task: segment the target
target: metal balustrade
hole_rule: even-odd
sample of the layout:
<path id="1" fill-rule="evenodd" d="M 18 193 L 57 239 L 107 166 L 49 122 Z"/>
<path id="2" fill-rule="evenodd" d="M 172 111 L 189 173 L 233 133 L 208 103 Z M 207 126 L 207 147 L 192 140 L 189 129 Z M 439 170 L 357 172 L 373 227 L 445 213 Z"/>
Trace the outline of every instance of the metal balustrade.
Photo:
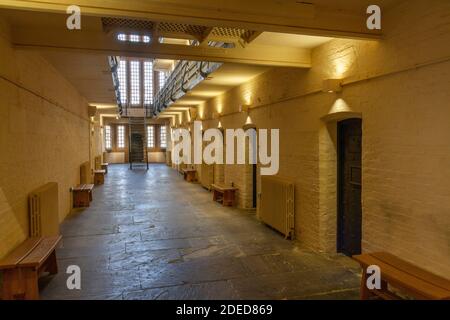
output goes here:
<path id="1" fill-rule="evenodd" d="M 145 112 L 145 116 L 156 116 L 167 108 L 176 101 L 185 95 L 188 91 L 192 90 L 195 86 L 205 79 L 222 65 L 222 63 L 203 61 L 187 61 L 183 60 L 178 62 L 175 68 L 170 74 L 164 86 L 159 90 L 154 98 L 154 103 L 144 105 Z M 126 117 L 131 116 L 131 109 L 129 113 L 130 105 L 121 103 L 117 70 L 118 66 L 118 61 L 116 57 L 109 57 L 109 61 L 111 68 L 114 88 L 116 96 L 119 114 Z M 208 45 L 214 47 L 228 48 L 231 44 L 220 42 L 209 42 Z M 196 46 L 196 43 L 191 44 Z"/>
<path id="2" fill-rule="evenodd" d="M 115 91 L 117 106 L 118 104 L 118 112 L 121 116 L 123 113 L 123 106 L 121 102 L 121 99 L 119 87 L 119 80 L 117 72 L 118 66 L 118 62 L 117 57 L 113 56 L 109 56 L 108 58 L 110 67 L 111 69 L 113 85 Z"/>
<path id="3" fill-rule="evenodd" d="M 208 75 L 219 68 L 223 64 L 212 62 L 182 61 L 180 61 L 170 75 L 166 83 L 162 89 L 160 89 L 155 98 L 154 103 L 148 113 L 156 117 L 161 112 L 183 96 L 189 91 L 193 89 L 196 85 L 208 77 Z"/>

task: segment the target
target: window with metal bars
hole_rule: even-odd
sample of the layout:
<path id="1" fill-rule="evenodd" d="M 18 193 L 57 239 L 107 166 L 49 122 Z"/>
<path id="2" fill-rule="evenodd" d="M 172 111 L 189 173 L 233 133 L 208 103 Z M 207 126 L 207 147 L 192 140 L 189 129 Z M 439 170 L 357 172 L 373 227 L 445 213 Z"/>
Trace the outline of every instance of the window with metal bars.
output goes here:
<path id="1" fill-rule="evenodd" d="M 127 61 L 123 60 L 120 60 L 118 65 L 117 74 L 119 82 L 120 101 L 123 105 L 127 103 Z"/>
<path id="2" fill-rule="evenodd" d="M 147 147 L 150 148 L 154 148 L 155 146 L 155 135 L 154 133 L 155 129 L 153 125 L 149 125 L 148 127 L 147 125 Z"/>
<path id="3" fill-rule="evenodd" d="M 105 138 L 105 147 L 108 151 L 109 150 L 112 148 L 111 129 L 111 126 L 107 125 L 106 127 L 105 125 L 105 132 L 104 130 Z"/>
<path id="4" fill-rule="evenodd" d="M 131 34 L 130 36 L 129 34 L 129 41 L 132 42 L 140 42 L 140 36 L 135 34 Z"/>
<path id="5" fill-rule="evenodd" d="M 119 125 L 117 128 L 117 147 L 120 148 L 125 148 L 125 126 L 123 125 Z"/>
<path id="6" fill-rule="evenodd" d="M 144 70 L 143 69 L 144 78 L 144 104 L 147 105 L 153 104 L 153 62 L 151 61 L 144 61 L 144 66 L 143 64 Z"/>
<path id="7" fill-rule="evenodd" d="M 150 43 L 151 38 L 150 37 L 149 35 L 141 35 L 143 36 L 136 34 L 129 34 L 119 33 L 117 36 L 117 40 L 124 42 L 126 41 L 131 42 L 135 42 Z"/>
<path id="8" fill-rule="evenodd" d="M 130 61 L 130 96 L 131 104 L 134 105 L 138 105 L 141 103 L 140 84 L 140 61 Z"/>
<path id="9" fill-rule="evenodd" d="M 162 148 L 166 148 L 167 146 L 167 131 L 166 126 L 161 126 L 160 129 L 160 147 Z"/>
<path id="10" fill-rule="evenodd" d="M 159 90 L 161 90 L 164 86 L 166 82 L 166 72 L 160 71 L 159 74 Z"/>

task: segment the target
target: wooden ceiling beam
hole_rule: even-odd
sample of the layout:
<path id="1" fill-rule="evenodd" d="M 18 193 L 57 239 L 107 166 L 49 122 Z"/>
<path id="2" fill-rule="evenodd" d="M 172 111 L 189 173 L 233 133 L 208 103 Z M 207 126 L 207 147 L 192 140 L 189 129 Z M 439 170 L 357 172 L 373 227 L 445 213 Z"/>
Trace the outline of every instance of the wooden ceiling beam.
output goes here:
<path id="1" fill-rule="evenodd" d="M 78 0 L 77 4 L 81 9 L 82 15 L 141 19 L 198 25 L 211 27 L 218 26 L 252 30 L 335 37 L 345 37 L 363 39 L 377 39 L 381 37 L 381 30 L 368 30 L 366 26 L 367 15 L 363 12 L 358 14 L 328 7 L 320 8 L 312 4 L 295 1 L 260 0 L 231 0 L 216 2 L 212 6 L 209 0 L 165 0 L 136 0 L 132 1 L 114 0 L 107 1 L 97 0 Z M 1 0 L 0 8 L 60 13 L 66 14 L 67 7 L 73 4 L 73 0 Z"/>
<path id="2" fill-rule="evenodd" d="M 244 48 L 220 48 L 166 44 L 162 44 L 155 40 L 150 43 L 135 43 L 118 41 L 114 35 L 108 35 L 103 32 L 78 31 L 45 29 L 14 28 L 12 32 L 12 44 L 19 49 L 28 49 L 41 51 L 56 50 L 60 51 L 93 53 L 105 55 L 182 60 L 205 61 L 238 63 L 273 66 L 284 66 L 304 68 L 311 68 L 311 50 L 305 49 L 288 47 L 284 48 L 268 46 L 259 46 L 255 45 Z"/>
<path id="3" fill-rule="evenodd" d="M 204 32 L 199 42 L 199 45 L 202 46 L 207 46 L 208 44 L 209 39 L 214 29 L 214 27 L 207 27 Z"/>

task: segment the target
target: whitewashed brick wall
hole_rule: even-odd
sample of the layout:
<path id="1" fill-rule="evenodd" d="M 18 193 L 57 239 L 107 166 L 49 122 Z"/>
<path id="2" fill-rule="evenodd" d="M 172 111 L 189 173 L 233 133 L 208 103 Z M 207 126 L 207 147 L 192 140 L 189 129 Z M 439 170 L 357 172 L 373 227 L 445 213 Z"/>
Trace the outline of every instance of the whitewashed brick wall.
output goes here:
<path id="1" fill-rule="evenodd" d="M 0 113 L 0 259 L 28 236 L 28 218 L 27 201 L 28 193 L 46 183 L 52 181 L 59 182 L 59 216 L 62 221 L 70 211 L 71 195 L 69 188 L 80 182 L 80 164 L 89 160 L 89 121 L 87 113 L 87 103 L 65 79 L 46 61 L 38 55 L 29 51 L 17 51 L 11 48 L 8 38 L 8 26 L 0 18 Z"/>
<path id="2" fill-rule="evenodd" d="M 245 115 L 236 113 L 250 91 L 252 96 L 252 105 L 251 118 L 258 128 L 280 128 L 280 174 L 296 180 L 296 232 L 299 240 L 315 250 L 336 252 L 336 123 L 323 121 L 324 116 L 343 110 L 361 113 L 363 121 L 363 251 L 386 250 L 437 273 L 448 276 L 450 269 L 450 110 L 449 106 L 450 96 L 450 2 L 442 0 L 425 1 L 415 0 L 400 3 L 383 13 L 384 40 L 380 41 L 334 40 L 314 50 L 312 56 L 313 67 L 309 70 L 275 68 L 251 81 L 226 93 L 218 99 L 209 100 L 205 108 L 205 118 L 211 118 L 219 103 L 224 107 L 222 123 L 225 128 L 239 128 L 245 123 Z M 224 169 L 225 182 L 234 182 L 239 188 L 239 206 L 247 207 L 250 191 L 244 167 L 227 165 Z M 341 94 L 320 93 L 323 79 L 341 77 L 348 83 Z"/>

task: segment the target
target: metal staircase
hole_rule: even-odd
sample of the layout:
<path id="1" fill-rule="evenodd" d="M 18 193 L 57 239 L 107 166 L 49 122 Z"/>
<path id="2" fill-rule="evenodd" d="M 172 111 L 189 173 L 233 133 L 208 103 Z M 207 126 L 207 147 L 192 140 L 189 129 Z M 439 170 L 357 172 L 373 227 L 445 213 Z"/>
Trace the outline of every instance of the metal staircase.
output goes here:
<path id="1" fill-rule="evenodd" d="M 129 120 L 129 162 L 131 171 L 135 167 L 140 167 L 144 166 L 148 170 L 149 168 L 146 135 L 146 117 L 131 117 L 127 120 Z"/>

